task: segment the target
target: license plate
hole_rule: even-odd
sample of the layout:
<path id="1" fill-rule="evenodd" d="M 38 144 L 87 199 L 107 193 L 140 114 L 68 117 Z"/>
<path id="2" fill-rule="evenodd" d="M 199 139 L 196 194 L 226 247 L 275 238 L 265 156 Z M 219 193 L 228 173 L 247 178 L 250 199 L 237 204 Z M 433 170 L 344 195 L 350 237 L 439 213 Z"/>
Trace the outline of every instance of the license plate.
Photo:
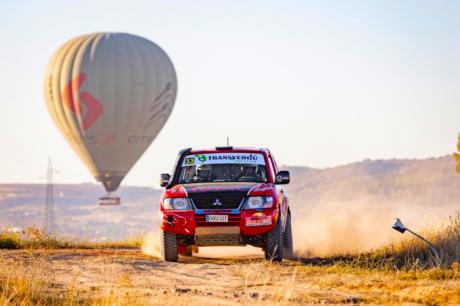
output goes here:
<path id="1" fill-rule="evenodd" d="M 228 222 L 228 215 L 206 215 L 206 222 Z"/>

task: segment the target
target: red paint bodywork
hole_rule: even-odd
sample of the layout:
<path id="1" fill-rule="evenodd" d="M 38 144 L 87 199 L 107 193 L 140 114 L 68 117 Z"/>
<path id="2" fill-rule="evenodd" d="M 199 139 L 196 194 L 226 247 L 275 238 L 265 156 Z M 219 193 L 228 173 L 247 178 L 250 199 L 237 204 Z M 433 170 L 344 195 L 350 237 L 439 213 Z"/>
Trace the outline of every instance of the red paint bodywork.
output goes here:
<path id="1" fill-rule="evenodd" d="M 269 196 L 273 197 L 274 201 L 272 208 L 254 210 L 254 209 L 247 210 L 243 209 L 239 210 L 239 214 L 232 214 L 230 209 L 218 209 L 202 210 L 203 214 L 195 214 L 195 210 L 165 210 L 162 204 L 164 198 L 184 197 L 188 197 L 187 190 L 181 185 L 176 185 L 169 189 L 165 189 L 160 204 L 160 226 L 162 230 L 175 233 L 181 235 L 194 235 L 197 226 L 213 227 L 224 226 L 239 226 L 241 235 L 248 236 L 253 236 L 262 235 L 274 229 L 278 218 L 282 218 L 283 225 L 284 227 L 288 209 L 288 201 L 283 191 L 275 186 L 275 175 L 278 171 L 273 158 L 268 150 L 264 149 L 235 149 L 231 150 L 206 150 L 192 151 L 187 154 L 224 153 L 254 153 L 263 154 L 268 172 L 268 182 L 255 184 L 248 192 L 248 196 Z M 188 185 L 190 191 L 198 192 L 215 191 L 222 190 L 222 192 L 234 190 L 239 187 L 231 186 L 227 187 L 222 184 L 222 187 L 205 187 L 201 186 L 195 187 Z M 229 222 L 224 224 L 205 223 L 204 219 L 206 214 L 211 215 L 227 214 L 229 217 Z M 271 219 L 271 224 L 267 225 L 247 226 L 246 219 L 252 220 Z"/>

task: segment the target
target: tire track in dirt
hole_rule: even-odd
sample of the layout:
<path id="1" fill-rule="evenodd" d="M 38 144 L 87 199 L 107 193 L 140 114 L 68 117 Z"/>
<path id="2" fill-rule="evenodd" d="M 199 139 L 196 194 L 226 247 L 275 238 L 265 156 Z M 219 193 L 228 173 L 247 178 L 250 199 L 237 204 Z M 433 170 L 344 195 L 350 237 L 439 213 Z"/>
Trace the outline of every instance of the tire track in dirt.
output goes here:
<path id="1" fill-rule="evenodd" d="M 243 295 L 241 288 L 245 286 L 245 281 L 235 275 L 232 269 L 233 265 L 245 262 L 255 257 L 219 259 L 192 257 L 181 257 L 179 263 L 163 262 L 156 258 L 147 256 L 136 250 L 54 250 L 50 251 L 34 250 L 21 250 L 19 251 L 0 251 L 0 258 L 4 261 L 14 263 L 20 261 L 31 269 L 39 267 L 46 269 L 49 280 L 58 287 L 112 293 L 116 291 L 117 295 L 125 296 L 126 295 L 138 297 L 142 303 L 159 302 L 168 304 L 168 301 L 174 304 L 185 302 L 185 304 L 198 304 L 207 303 L 237 305 L 235 298 Z"/>
<path id="2" fill-rule="evenodd" d="M 204 257 L 206 252 L 201 253 L 199 257 L 180 257 L 180 263 L 163 262 L 157 258 L 148 256 L 136 249 L 117 249 L 79 250 L 0 250 L 0 278 L 16 277 L 43 281 L 48 285 L 40 287 L 44 295 L 51 292 L 56 296 L 70 292 L 76 292 L 80 295 L 105 299 L 104 305 L 232 305 L 250 304 L 267 305 L 344 304 L 370 303 L 375 304 L 423 304 L 431 301 L 439 296 L 452 304 L 458 304 L 459 279 L 455 271 L 431 271 L 438 273 L 450 273 L 452 277 L 444 279 L 432 279 L 420 276 L 420 272 L 398 272 L 369 270 L 343 265 L 335 265 L 326 258 L 314 258 L 295 261 L 284 261 L 280 264 L 271 263 L 264 260 L 261 255 L 239 256 L 224 258 L 214 258 Z"/>

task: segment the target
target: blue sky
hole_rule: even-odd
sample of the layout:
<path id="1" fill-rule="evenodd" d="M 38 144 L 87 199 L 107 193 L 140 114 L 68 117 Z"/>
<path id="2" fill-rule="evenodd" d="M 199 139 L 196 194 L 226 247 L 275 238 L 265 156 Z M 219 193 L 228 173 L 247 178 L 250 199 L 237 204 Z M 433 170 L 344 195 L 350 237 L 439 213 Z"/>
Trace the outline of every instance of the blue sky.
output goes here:
<path id="1" fill-rule="evenodd" d="M 59 182 L 89 182 L 93 179 L 59 133 L 48 115 L 43 98 L 43 72 L 51 55 L 64 42 L 78 35 L 98 31 L 127 32 L 143 36 L 159 44 L 171 57 L 178 75 L 179 91 L 174 111 L 161 133 L 125 179 L 124 184 L 150 186 L 158 181 L 159 173 L 170 170 L 178 150 L 184 147 L 211 147 L 224 144 L 228 135 L 233 145 L 270 147 L 280 164 L 326 167 L 372 158 L 423 158 L 448 154 L 454 151 L 459 130 L 460 96 L 460 1 L 417 1 L 99 1 L 37 1 L 33 3 L 14 1 L 0 3 L 0 35 L 3 41 L 0 47 L 0 99 L 3 106 L 0 116 L 0 182 L 41 182 L 45 173 L 48 156 L 52 157 L 55 165 L 60 171 L 56 178 Z"/>

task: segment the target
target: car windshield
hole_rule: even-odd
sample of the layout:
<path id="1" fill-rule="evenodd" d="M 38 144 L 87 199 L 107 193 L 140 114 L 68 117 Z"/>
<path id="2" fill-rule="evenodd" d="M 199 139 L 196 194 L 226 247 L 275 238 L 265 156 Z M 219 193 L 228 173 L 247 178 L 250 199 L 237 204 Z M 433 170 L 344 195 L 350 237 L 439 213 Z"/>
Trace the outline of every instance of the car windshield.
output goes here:
<path id="1" fill-rule="evenodd" d="M 184 158 L 179 179 L 179 184 L 215 182 L 267 182 L 268 180 L 266 167 L 264 158 L 262 154 L 240 153 L 211 153 L 209 154 L 203 154 L 189 155 Z"/>

